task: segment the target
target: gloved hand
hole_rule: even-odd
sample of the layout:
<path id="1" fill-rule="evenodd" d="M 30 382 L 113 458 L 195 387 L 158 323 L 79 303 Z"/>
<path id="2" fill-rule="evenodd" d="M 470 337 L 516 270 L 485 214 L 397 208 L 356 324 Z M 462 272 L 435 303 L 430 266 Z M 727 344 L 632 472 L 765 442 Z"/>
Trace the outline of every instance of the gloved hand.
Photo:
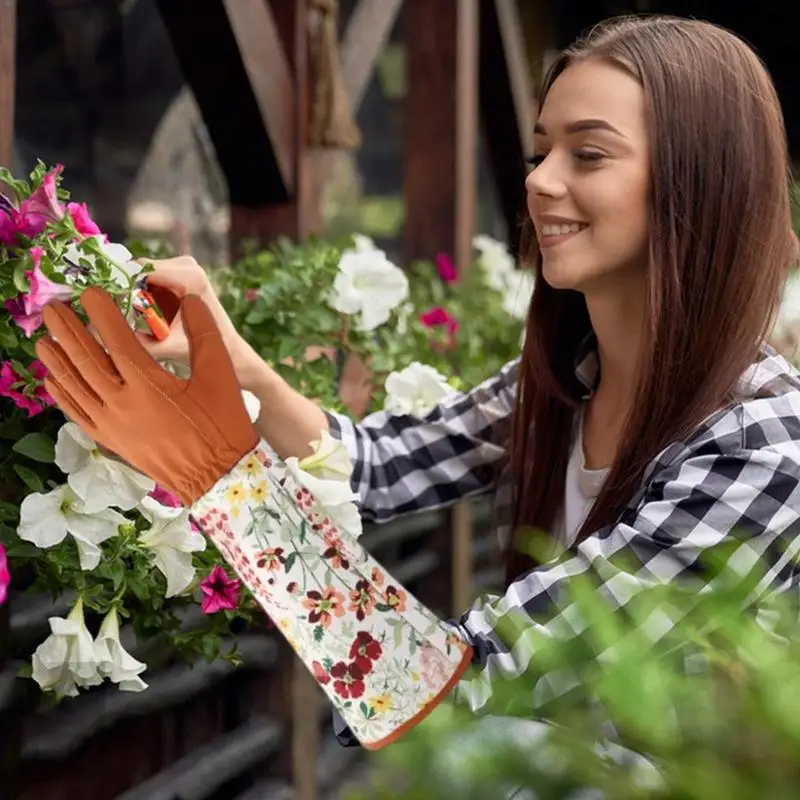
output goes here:
<path id="1" fill-rule="evenodd" d="M 60 407 L 93 438 L 149 477 L 178 494 L 187 507 L 207 491 L 260 441 L 249 419 L 229 358 L 211 313 L 198 297 L 186 295 L 181 304 L 182 315 L 191 343 L 191 378 L 185 382 L 166 371 L 147 353 L 108 293 L 94 286 L 83 293 L 80 301 L 105 348 L 94 338 L 71 308 L 59 301 L 46 306 L 43 316 L 50 335 L 37 341 L 37 354 L 50 373 L 44 384 Z"/>

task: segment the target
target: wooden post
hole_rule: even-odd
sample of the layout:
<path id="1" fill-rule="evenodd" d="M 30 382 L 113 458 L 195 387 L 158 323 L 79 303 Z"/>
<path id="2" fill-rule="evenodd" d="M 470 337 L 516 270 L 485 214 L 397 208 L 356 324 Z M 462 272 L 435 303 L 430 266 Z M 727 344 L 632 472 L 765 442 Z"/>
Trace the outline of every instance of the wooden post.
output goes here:
<path id="1" fill-rule="evenodd" d="M 15 788 L 18 778 L 21 728 L 15 688 L 15 678 L 6 672 L 9 666 L 10 601 L 0 607 L 0 788 L 0 794 L 10 797 L 15 796 Z M 11 167 L 13 159 L 16 68 L 16 0 L 0 0 L 0 165 Z"/>
<path id="2" fill-rule="evenodd" d="M 10 168 L 13 156 L 15 99 L 16 31 L 16 0 L 0 0 L 0 164 Z"/>
<path id="3" fill-rule="evenodd" d="M 408 91 L 405 110 L 404 192 L 406 200 L 406 217 L 404 231 L 404 255 L 407 262 L 423 258 L 431 259 L 439 252 L 450 253 L 459 271 L 467 271 L 471 260 L 477 179 L 478 131 L 479 0 L 406 0 L 404 9 L 408 58 Z M 438 611 L 455 612 L 462 611 L 471 593 L 471 529 L 469 508 L 459 508 L 450 515 L 451 524 L 440 533 L 435 544 L 441 563 L 451 565 L 449 579 L 427 590 L 425 599 Z"/>

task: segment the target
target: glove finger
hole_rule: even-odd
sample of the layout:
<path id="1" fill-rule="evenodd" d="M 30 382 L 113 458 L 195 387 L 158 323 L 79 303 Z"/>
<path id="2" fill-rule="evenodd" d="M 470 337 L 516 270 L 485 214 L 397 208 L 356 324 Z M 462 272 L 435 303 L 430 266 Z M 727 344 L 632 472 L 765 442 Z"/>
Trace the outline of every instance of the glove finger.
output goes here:
<path id="1" fill-rule="evenodd" d="M 61 411 L 70 419 L 80 426 L 88 436 L 89 435 L 95 439 L 97 435 L 97 427 L 93 421 L 73 398 L 68 389 L 64 387 L 53 377 L 47 377 L 44 382 L 44 388 L 52 397 Z"/>
<path id="2" fill-rule="evenodd" d="M 90 415 L 92 410 L 102 407 L 104 402 L 86 381 L 82 375 L 82 365 L 73 363 L 66 354 L 60 345 L 49 336 L 45 336 L 38 340 L 35 346 L 37 356 L 47 368 L 50 376 L 55 379 L 62 388 L 69 388 L 69 392 L 72 398 Z"/>
<path id="3" fill-rule="evenodd" d="M 81 294 L 80 302 L 100 337 L 116 370 L 126 382 L 141 382 L 142 373 L 152 376 L 163 371 L 141 344 L 129 324 L 109 293 L 100 287 L 90 287 Z M 86 336 L 90 336 L 86 330 Z"/>
<path id="4" fill-rule="evenodd" d="M 52 302 L 43 309 L 43 320 L 51 336 L 57 340 L 65 359 L 74 365 L 88 384 L 93 387 L 98 396 L 103 396 L 120 388 L 123 384 L 122 378 L 111 359 L 100 344 L 91 334 L 72 309 L 64 303 Z"/>
<path id="5" fill-rule="evenodd" d="M 193 375 L 215 375 L 216 385 L 221 388 L 230 388 L 231 392 L 240 397 L 238 383 L 228 351 L 213 315 L 201 298 L 195 295 L 188 295 L 182 300 L 181 311 L 184 327 L 189 343 L 191 371 Z"/>

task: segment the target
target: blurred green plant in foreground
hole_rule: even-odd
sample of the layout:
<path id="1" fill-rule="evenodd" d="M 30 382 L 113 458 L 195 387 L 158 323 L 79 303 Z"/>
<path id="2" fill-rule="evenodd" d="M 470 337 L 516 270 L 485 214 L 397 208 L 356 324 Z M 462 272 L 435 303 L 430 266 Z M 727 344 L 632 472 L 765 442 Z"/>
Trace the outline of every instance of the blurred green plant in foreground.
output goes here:
<path id="1" fill-rule="evenodd" d="M 684 585 L 653 586 L 640 596 L 624 619 L 585 578 L 571 582 L 568 594 L 574 616 L 586 622 L 580 638 L 538 639 L 510 620 L 502 638 L 508 647 L 525 635 L 537 655 L 536 672 L 495 688 L 487 720 L 453 707 L 442 708 L 400 742 L 375 756 L 379 776 L 367 795 L 351 795 L 352 799 L 504 798 L 512 788 L 521 789 L 519 799 L 565 800 L 662 798 L 672 800 L 783 800 L 800 797 L 800 627 L 796 606 L 785 594 L 754 611 L 742 612 L 759 576 L 752 573 L 736 585 L 720 567 L 714 592 L 698 594 Z M 541 697 L 541 675 L 575 675 L 576 688 L 534 710 L 534 696 Z M 648 632 L 658 635 L 666 628 L 670 632 L 654 646 Z M 548 719 L 548 724 L 530 723 L 531 718 Z"/>

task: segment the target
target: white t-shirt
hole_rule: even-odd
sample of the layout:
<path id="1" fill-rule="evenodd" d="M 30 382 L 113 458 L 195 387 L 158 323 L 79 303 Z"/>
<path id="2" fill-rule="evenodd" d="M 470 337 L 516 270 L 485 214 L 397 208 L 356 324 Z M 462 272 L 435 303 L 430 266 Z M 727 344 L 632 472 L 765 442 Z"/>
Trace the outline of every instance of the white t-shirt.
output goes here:
<path id="1" fill-rule="evenodd" d="M 564 547 L 568 547 L 572 544 L 598 496 L 609 473 L 609 469 L 586 469 L 583 443 L 583 425 L 585 404 L 577 416 L 566 476 L 564 504 L 562 513 L 556 525 L 557 541 Z"/>

